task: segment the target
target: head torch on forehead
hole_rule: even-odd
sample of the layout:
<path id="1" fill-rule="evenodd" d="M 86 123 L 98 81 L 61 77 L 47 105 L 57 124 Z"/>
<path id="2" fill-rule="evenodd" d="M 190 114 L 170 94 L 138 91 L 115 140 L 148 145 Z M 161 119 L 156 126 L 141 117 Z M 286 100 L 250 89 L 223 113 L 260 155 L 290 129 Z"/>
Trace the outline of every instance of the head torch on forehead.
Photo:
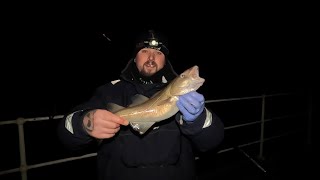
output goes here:
<path id="1" fill-rule="evenodd" d="M 156 49 L 160 49 L 162 46 L 163 45 L 162 42 L 161 42 L 156 39 L 150 39 L 146 41 L 144 41 L 144 46 L 147 47 L 153 48 Z"/>
<path id="2" fill-rule="evenodd" d="M 150 48 L 158 50 L 162 52 L 166 55 L 168 55 L 169 51 L 165 45 L 157 36 L 154 32 L 155 31 L 149 31 L 147 35 L 147 36 L 144 37 L 142 41 L 138 42 L 136 45 L 136 49 L 139 50 L 143 48 Z"/>

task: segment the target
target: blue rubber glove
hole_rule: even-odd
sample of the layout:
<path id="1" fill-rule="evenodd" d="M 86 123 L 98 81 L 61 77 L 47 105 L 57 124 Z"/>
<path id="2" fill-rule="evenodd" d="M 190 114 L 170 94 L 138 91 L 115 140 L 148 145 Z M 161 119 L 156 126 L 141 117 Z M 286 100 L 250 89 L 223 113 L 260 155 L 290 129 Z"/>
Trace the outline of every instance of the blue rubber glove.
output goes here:
<path id="1" fill-rule="evenodd" d="M 205 106 L 204 100 L 205 102 L 205 100 L 203 95 L 195 91 L 193 91 L 186 94 L 179 96 L 179 99 L 176 104 L 183 116 L 182 117 L 184 121 L 190 122 L 194 121 L 203 111 Z"/>

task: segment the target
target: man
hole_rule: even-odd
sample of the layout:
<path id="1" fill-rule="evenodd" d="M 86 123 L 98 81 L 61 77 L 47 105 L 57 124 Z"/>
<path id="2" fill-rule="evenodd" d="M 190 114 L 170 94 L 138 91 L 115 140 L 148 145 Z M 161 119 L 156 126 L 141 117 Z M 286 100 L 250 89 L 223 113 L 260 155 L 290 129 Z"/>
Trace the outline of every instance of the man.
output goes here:
<path id="1" fill-rule="evenodd" d="M 76 151 L 86 148 L 92 145 L 97 147 L 97 156 L 98 178 L 101 180 L 126 180 L 131 179 L 148 180 L 152 179 L 167 180 L 192 180 L 196 179 L 195 164 L 195 153 L 211 150 L 217 147 L 222 141 L 224 137 L 224 126 L 220 119 L 212 112 L 205 107 L 203 95 L 195 91 L 180 96 L 176 104 L 179 110 L 177 114 L 165 120 L 155 123 L 145 134 L 141 135 L 131 128 L 127 120 L 107 110 L 108 103 L 113 103 L 121 106 L 126 107 L 133 103 L 132 99 L 138 94 L 148 97 L 152 97 L 156 93 L 166 87 L 177 75 L 173 69 L 168 59 L 168 55 L 169 51 L 165 39 L 153 31 L 149 31 L 138 38 L 133 59 L 131 59 L 125 68 L 121 73 L 119 80 L 113 81 L 98 88 L 96 92 L 92 98 L 86 102 L 76 107 L 64 118 L 59 127 L 59 135 L 63 143 L 69 148 Z"/>

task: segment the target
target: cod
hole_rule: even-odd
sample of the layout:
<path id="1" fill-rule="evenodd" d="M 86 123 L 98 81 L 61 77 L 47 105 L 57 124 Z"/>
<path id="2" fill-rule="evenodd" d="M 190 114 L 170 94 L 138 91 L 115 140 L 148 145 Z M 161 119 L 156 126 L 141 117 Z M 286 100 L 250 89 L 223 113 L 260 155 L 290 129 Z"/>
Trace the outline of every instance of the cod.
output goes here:
<path id="1" fill-rule="evenodd" d="M 172 116 L 176 114 L 179 110 L 175 103 L 179 100 L 179 96 L 196 90 L 203 85 L 205 79 L 199 76 L 199 68 L 196 64 L 194 66 L 186 70 L 174 79 L 164 88 L 151 97 L 149 98 L 141 95 L 137 95 L 134 99 L 132 104 L 127 107 L 122 107 L 111 103 L 107 105 L 107 109 L 111 112 L 129 121 L 131 127 L 140 134 L 144 134 L 149 128 L 157 122 L 165 120 Z"/>

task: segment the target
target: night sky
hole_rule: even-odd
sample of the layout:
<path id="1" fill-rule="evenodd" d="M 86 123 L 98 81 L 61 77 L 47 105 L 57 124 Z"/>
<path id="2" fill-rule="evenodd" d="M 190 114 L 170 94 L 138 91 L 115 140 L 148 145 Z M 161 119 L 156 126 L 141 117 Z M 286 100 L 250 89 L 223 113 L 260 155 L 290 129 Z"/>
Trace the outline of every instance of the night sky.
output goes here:
<path id="1" fill-rule="evenodd" d="M 89 98 L 96 87 L 112 80 L 117 79 L 121 71 L 132 56 L 133 40 L 134 36 L 141 30 L 152 28 L 160 31 L 168 36 L 170 53 L 169 58 L 178 74 L 194 65 L 200 66 L 200 75 L 206 79 L 206 83 L 199 91 L 205 94 L 208 99 L 254 95 L 265 93 L 297 91 L 304 91 L 314 85 L 315 73 L 313 61 L 309 53 L 312 49 L 308 42 L 311 35 L 307 32 L 313 27 L 302 16 L 285 14 L 259 14 L 230 15 L 224 14 L 211 18 L 207 17 L 201 21 L 184 18 L 173 18 L 168 21 L 138 21 L 133 25 L 129 23 L 132 19 L 125 21 L 110 21 L 111 18 L 85 19 L 69 17 L 61 18 L 50 17 L 43 21 L 39 16 L 25 17 L 21 16 L 15 21 L 9 21 L 2 36 L 4 40 L 4 53 L 2 59 L 2 96 L 5 114 L 0 120 L 47 115 L 51 115 L 64 113 L 75 105 Z"/>
<path id="2" fill-rule="evenodd" d="M 83 10 L 80 14 L 74 14 L 67 8 L 68 14 L 57 9 L 53 10 L 44 9 L 32 11 L 33 7 L 20 12 L 17 5 L 2 21 L 1 48 L 1 116 L 0 121 L 13 120 L 19 117 L 30 118 L 65 114 L 72 108 L 82 102 L 88 100 L 97 87 L 118 78 L 121 71 L 132 56 L 134 36 L 141 30 L 152 29 L 159 30 L 169 38 L 169 59 L 177 73 L 181 73 L 186 69 L 194 65 L 199 65 L 200 76 L 206 79 L 205 84 L 197 91 L 204 94 L 206 100 L 260 95 L 264 93 L 301 92 L 306 94 L 311 91 L 315 92 L 317 66 L 313 54 L 315 50 L 313 33 L 316 25 L 310 18 L 311 11 L 307 13 L 296 8 L 290 9 L 286 4 L 285 8 L 272 8 L 263 10 L 258 7 L 247 10 L 239 7 L 235 12 L 227 7 L 223 11 L 215 11 L 220 7 L 195 15 L 194 10 L 182 13 L 175 12 L 171 15 L 166 11 L 167 18 L 160 13 L 150 16 L 146 16 L 147 9 L 141 12 L 145 15 L 114 13 L 88 16 L 88 12 Z M 47 122 L 26 123 L 25 127 L 28 164 L 32 164 L 69 157 L 56 138 L 56 128 L 57 121 L 45 121 Z M 18 167 L 19 161 L 17 126 L 14 124 L 2 126 L 0 130 L 4 146 L 1 151 L 0 159 L 5 158 L 0 165 L 0 171 Z M 230 116 L 244 115 L 241 109 L 235 107 L 237 113 L 232 115 L 226 107 L 222 105 L 215 108 L 226 119 Z M 260 118 L 260 105 L 254 106 L 258 110 L 250 115 Z M 107 12 L 114 7 L 104 7 Z M 291 105 L 295 107 L 297 102 L 293 100 Z M 277 110 L 284 108 L 278 106 L 273 108 Z M 44 170 L 40 169 L 38 173 L 43 172 L 48 176 Z M 229 118 L 236 121 L 242 118 Z M 54 168 L 53 174 L 59 175 Z M 248 116 L 241 119 L 248 120 Z M 44 137 L 47 141 L 40 141 Z"/>

